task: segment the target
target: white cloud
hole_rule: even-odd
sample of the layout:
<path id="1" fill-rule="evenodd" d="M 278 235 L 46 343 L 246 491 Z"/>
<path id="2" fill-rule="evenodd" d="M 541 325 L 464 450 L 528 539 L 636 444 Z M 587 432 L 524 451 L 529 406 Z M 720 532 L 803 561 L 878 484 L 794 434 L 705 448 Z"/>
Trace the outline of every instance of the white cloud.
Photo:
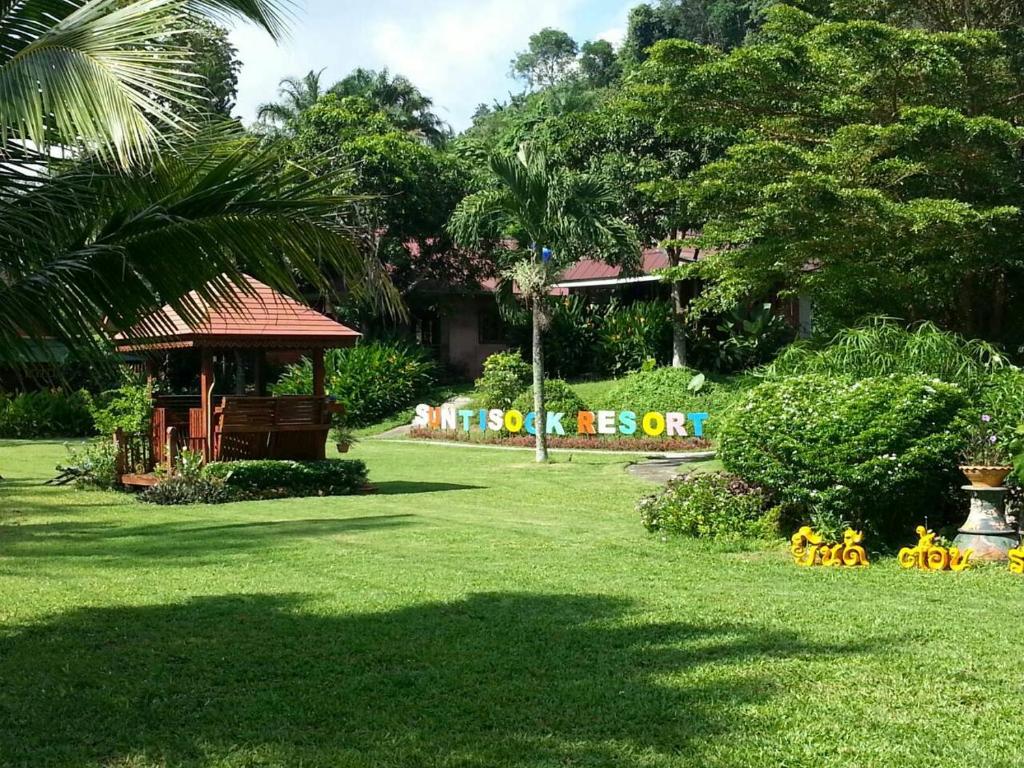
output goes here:
<path id="1" fill-rule="evenodd" d="M 617 49 L 621 44 L 625 38 L 626 31 L 625 27 L 613 27 L 595 35 L 595 39 L 608 41 Z"/>

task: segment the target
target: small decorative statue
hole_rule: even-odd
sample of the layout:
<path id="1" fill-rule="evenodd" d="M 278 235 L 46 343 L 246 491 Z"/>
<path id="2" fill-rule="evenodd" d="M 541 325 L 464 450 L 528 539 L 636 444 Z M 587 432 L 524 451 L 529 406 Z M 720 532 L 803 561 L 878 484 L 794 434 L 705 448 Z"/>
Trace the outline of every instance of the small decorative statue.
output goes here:
<path id="1" fill-rule="evenodd" d="M 918 526 L 915 531 L 919 537 L 919 542 L 914 548 L 904 547 L 898 552 L 898 562 L 901 567 L 907 569 L 915 568 L 926 571 L 942 571 L 946 570 L 963 571 L 968 567 L 973 552 L 972 548 L 961 551 L 956 545 L 948 548 L 935 544 L 936 534 L 923 526 Z"/>
<path id="2" fill-rule="evenodd" d="M 1024 574 L 1024 545 L 1008 551 L 1009 561 L 1009 569 L 1012 573 L 1019 574 Z"/>
<path id="3" fill-rule="evenodd" d="M 808 567 L 817 565 L 843 567 L 868 566 L 867 552 L 860 544 L 864 534 L 849 529 L 845 530 L 843 542 L 835 544 L 826 544 L 822 536 L 814 531 L 808 526 L 803 526 L 792 536 L 790 551 L 797 565 Z"/>

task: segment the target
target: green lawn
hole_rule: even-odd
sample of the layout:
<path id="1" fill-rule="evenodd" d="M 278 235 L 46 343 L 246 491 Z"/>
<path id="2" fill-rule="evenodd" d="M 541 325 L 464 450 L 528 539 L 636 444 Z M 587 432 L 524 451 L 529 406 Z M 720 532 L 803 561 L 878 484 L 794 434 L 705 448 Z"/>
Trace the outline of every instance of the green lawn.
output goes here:
<path id="1" fill-rule="evenodd" d="M 112 494 L 41 488 L 63 451 L 59 444 L 0 443 L 0 647 L 0 766 L 304 766 L 1012 766 L 1024 752 L 1020 658 L 1024 581 L 996 568 L 954 575 L 902 573 L 890 559 L 864 572 L 806 571 L 790 565 L 783 550 L 747 551 L 650 538 L 639 526 L 631 505 L 648 487 L 624 473 L 621 457 L 559 453 L 551 466 L 533 466 L 527 453 L 363 441 L 353 452 L 368 462 L 378 496 L 260 502 L 215 507 L 153 508 Z"/>

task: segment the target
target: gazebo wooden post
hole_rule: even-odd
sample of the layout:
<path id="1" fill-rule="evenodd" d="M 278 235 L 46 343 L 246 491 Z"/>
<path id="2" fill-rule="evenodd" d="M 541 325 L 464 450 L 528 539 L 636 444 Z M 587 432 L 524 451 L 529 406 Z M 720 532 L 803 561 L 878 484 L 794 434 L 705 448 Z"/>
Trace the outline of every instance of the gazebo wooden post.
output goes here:
<path id="1" fill-rule="evenodd" d="M 317 397 L 325 397 L 325 379 L 324 348 L 313 349 L 312 356 L 313 395 Z"/>
<path id="2" fill-rule="evenodd" d="M 212 350 L 204 347 L 201 351 L 200 385 L 201 393 L 201 409 L 205 435 L 203 446 L 204 460 L 208 462 L 212 460 L 213 437 L 212 432 L 213 417 L 212 410 L 212 387 L 214 380 L 214 362 Z"/>
<path id="3" fill-rule="evenodd" d="M 265 374 L 266 358 L 266 351 L 260 348 L 255 350 L 254 357 L 254 388 L 255 392 L 258 397 L 265 397 L 267 394 L 267 390 Z"/>

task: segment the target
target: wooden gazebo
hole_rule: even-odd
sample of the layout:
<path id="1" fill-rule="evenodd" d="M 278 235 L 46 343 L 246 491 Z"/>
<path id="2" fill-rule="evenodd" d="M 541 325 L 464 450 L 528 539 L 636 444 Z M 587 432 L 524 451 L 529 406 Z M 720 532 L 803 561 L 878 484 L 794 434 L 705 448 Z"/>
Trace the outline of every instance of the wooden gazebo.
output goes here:
<path id="1" fill-rule="evenodd" d="M 183 447 L 201 453 L 207 462 L 257 458 L 290 459 L 323 459 L 334 406 L 325 393 L 324 350 L 354 345 L 361 334 L 247 276 L 248 291 L 233 289 L 233 295 L 217 307 L 207 306 L 194 294 L 193 299 L 206 309 L 204 318 L 191 324 L 167 306 L 138 326 L 115 337 L 118 351 L 146 355 L 151 376 L 156 376 L 155 358 L 170 351 L 195 349 L 199 352 L 198 392 L 184 395 L 155 394 L 149 436 L 114 436 L 119 442 L 122 483 L 149 486 L 157 481 L 153 471 L 158 465 L 173 469 L 176 455 Z M 304 353 L 312 360 L 313 384 L 311 394 L 268 397 L 265 378 L 267 353 Z M 216 361 L 219 356 L 249 354 L 253 362 L 251 393 L 217 394 Z"/>

